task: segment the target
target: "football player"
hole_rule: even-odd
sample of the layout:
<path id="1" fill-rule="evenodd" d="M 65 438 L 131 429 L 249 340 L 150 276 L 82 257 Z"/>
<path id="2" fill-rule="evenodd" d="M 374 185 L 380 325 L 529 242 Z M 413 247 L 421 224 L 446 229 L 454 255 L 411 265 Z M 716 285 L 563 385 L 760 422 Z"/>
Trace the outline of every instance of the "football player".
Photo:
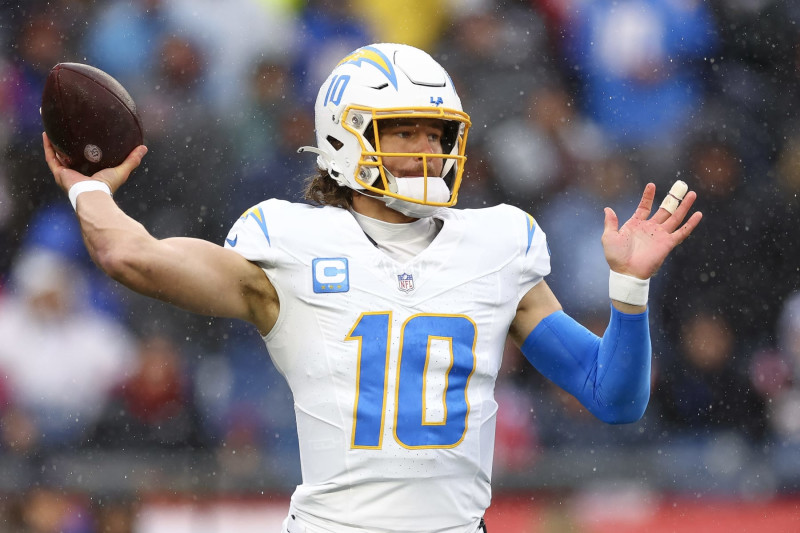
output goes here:
<path id="1" fill-rule="evenodd" d="M 344 57 L 320 89 L 315 108 L 317 146 L 300 148 L 315 155 L 319 174 L 308 183 L 306 195 L 314 206 L 269 198 L 247 210 L 233 226 L 223 247 L 192 238 L 155 239 L 138 223 L 124 214 L 111 198 L 147 152 L 139 146 L 121 166 L 87 177 L 62 167 L 45 135 L 45 156 L 56 180 L 73 202 L 91 255 L 104 272 L 132 289 L 195 312 L 246 320 L 256 327 L 293 392 L 301 456 L 302 482 L 293 495 L 283 532 L 410 532 L 472 533 L 484 529 L 482 517 L 489 504 L 496 410 L 493 391 L 508 334 L 539 371 L 570 393 L 600 419 L 613 424 L 639 420 L 648 402 L 651 358 L 647 305 L 648 282 L 671 250 L 691 233 L 702 217 L 697 211 L 683 223 L 697 195 L 678 186 L 651 217 L 655 187 L 649 183 L 634 214 L 621 228 L 615 212 L 606 208 L 603 246 L 610 269 L 610 322 L 603 337 L 595 336 L 564 313 L 544 279 L 551 269 L 545 233 L 528 213 L 506 205 L 474 210 L 454 209 L 463 173 L 470 121 L 446 71 L 425 52 L 405 45 L 373 44 Z"/>

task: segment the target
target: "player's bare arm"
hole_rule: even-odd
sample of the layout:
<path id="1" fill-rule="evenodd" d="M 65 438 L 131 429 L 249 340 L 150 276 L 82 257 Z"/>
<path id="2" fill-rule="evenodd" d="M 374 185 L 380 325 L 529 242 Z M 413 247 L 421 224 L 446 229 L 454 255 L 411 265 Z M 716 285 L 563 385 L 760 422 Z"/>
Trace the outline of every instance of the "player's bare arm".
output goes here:
<path id="1" fill-rule="evenodd" d="M 88 191 L 78 197 L 76 210 L 87 249 L 95 263 L 111 277 L 135 291 L 196 313 L 240 319 L 253 323 L 262 334 L 266 334 L 275 322 L 279 309 L 277 294 L 261 268 L 236 253 L 204 240 L 188 238 L 156 239 L 139 223 L 125 214 L 108 195 L 100 191 Z M 141 162 L 147 150 L 144 146 L 137 147 L 120 166 L 102 170 L 89 178 L 65 167 L 57 157 L 45 133 L 43 137 L 46 160 L 59 186 L 66 192 L 79 181 L 93 180 L 104 182 L 113 193 L 126 181 L 131 173 Z"/>
<path id="2" fill-rule="evenodd" d="M 541 281 L 528 291 L 519 303 L 515 317 L 510 326 L 509 334 L 511 339 L 520 347 L 534 328 L 547 316 L 563 308 L 556 297 L 545 281 Z"/>

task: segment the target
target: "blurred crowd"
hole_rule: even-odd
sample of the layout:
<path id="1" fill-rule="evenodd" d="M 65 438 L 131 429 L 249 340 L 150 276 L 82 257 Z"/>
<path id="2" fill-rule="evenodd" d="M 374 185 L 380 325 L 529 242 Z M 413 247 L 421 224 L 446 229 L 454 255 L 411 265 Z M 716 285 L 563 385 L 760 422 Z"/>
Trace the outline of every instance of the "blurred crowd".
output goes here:
<path id="1" fill-rule="evenodd" d="M 547 450 L 675 446 L 690 450 L 724 441 L 772 458 L 776 491 L 794 492 L 800 479 L 800 345 L 800 249 L 795 244 L 800 213 L 800 6 L 783 0 L 410 0 L 307 0 L 34 0 L 0 3 L 0 247 L 0 455 L 36 465 L 65 450 L 195 450 L 214 454 L 224 467 L 245 474 L 258 464 L 298 479 L 292 399 L 256 332 L 239 323 L 190 315 L 131 293 L 105 278 L 90 262 L 68 202 L 54 184 L 42 156 L 39 108 L 44 79 L 57 62 L 91 63 L 116 77 L 136 100 L 150 153 L 115 199 L 156 236 L 189 235 L 220 243 L 239 213 L 268 196 L 300 200 L 303 179 L 314 172 L 313 159 L 296 153 L 297 147 L 314 143 L 313 104 L 317 89 L 339 58 L 357 47 L 376 41 L 403 42 L 427 49 L 449 71 L 473 122 L 459 208 L 512 203 L 532 214 L 548 235 L 553 269 L 547 280 L 567 311 L 600 335 L 608 318 L 607 268 L 600 243 L 604 206 L 612 206 L 622 219 L 632 214 L 645 183 L 656 182 L 660 198 L 678 178 L 697 191 L 704 222 L 671 256 L 651 284 L 650 313 L 654 346 L 653 396 L 643 421 L 630 426 L 604 426 L 535 373 L 510 344 L 497 387 L 499 410 L 496 473 L 533 469 Z M 22 509 L 12 515 L 35 531 Z"/>

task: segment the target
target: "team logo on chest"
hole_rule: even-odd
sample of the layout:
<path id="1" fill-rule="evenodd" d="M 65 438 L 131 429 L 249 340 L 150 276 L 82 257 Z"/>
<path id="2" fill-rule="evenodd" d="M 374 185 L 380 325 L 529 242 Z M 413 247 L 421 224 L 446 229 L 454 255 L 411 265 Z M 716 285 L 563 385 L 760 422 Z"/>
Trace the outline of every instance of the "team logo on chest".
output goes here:
<path id="1" fill-rule="evenodd" d="M 398 290 L 408 293 L 414 290 L 414 279 L 412 274 L 402 273 L 404 274 L 397 275 L 398 283 Z"/>

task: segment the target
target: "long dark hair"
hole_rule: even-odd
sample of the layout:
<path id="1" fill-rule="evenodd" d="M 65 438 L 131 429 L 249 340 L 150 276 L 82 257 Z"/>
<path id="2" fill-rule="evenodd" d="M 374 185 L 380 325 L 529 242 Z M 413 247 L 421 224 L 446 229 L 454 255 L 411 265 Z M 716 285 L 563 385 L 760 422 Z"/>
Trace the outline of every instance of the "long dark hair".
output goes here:
<path id="1" fill-rule="evenodd" d="M 305 179 L 304 198 L 310 202 L 317 205 L 340 207 L 346 209 L 350 209 L 352 205 L 352 195 L 353 191 L 349 188 L 338 184 L 329 174 L 328 171 L 320 169 L 317 174 Z"/>

